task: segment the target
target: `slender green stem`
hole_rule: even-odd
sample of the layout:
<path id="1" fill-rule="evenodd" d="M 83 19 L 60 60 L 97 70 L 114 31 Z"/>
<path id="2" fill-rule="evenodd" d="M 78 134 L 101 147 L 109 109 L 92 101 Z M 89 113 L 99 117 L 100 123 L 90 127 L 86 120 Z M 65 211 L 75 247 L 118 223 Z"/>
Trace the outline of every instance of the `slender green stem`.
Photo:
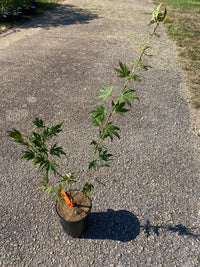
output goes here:
<path id="1" fill-rule="evenodd" d="M 94 152 L 93 151 L 92 161 L 94 161 L 97 153 L 97 151 L 100 145 L 103 141 L 102 137 L 108 124 L 109 123 L 111 118 L 115 112 L 115 109 L 117 105 L 118 105 L 120 100 L 120 96 L 119 96 L 115 103 L 115 104 L 112 109 L 112 110 L 107 117 L 103 128 L 104 129 L 100 130 L 100 135 L 96 144 Z M 153 31 L 150 35 L 150 37 L 148 41 L 146 42 L 145 46 L 142 50 L 138 58 L 137 63 L 133 66 L 130 77 L 133 76 L 133 75 L 139 67 L 143 57 L 145 55 L 145 51 L 149 48 L 148 46 L 155 35 L 155 33 L 159 25 L 159 22 L 157 22 L 155 27 L 154 27 Z M 125 82 L 124 83 L 123 88 L 121 92 L 122 93 L 125 91 L 129 84 L 131 80 L 132 79 L 126 78 Z M 88 181 L 90 181 L 91 180 L 92 170 L 93 169 L 90 169 L 89 174 Z"/>

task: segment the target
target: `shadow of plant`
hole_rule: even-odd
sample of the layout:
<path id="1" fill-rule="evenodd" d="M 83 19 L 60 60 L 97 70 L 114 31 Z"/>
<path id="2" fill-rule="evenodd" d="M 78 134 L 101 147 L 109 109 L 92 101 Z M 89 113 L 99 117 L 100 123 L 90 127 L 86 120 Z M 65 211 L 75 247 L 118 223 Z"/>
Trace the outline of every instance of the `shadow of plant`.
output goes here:
<path id="1" fill-rule="evenodd" d="M 153 233 L 159 236 L 161 231 L 169 231 L 175 233 L 177 233 L 182 236 L 187 236 L 192 238 L 199 239 L 200 235 L 192 232 L 195 228 L 190 229 L 180 224 L 174 226 L 172 225 L 157 225 L 155 226 L 150 224 L 148 219 L 145 225 L 141 225 L 137 217 L 132 213 L 128 211 L 124 210 L 115 211 L 111 209 L 108 209 L 107 212 L 101 212 L 91 213 L 88 219 L 88 224 L 89 226 L 86 232 L 82 234 L 80 238 L 89 239 L 106 239 L 119 241 L 123 242 L 127 242 L 135 239 L 139 234 L 142 229 L 145 233 L 147 238 Z"/>
<path id="2" fill-rule="evenodd" d="M 182 235 L 199 239 L 200 238 L 200 234 L 196 234 L 191 231 L 197 228 L 188 228 L 180 224 L 174 226 L 170 225 L 158 225 L 154 226 L 150 224 L 149 220 L 148 219 L 145 225 L 141 225 L 140 228 L 144 229 L 145 232 L 147 237 L 149 237 L 151 233 L 152 232 L 156 234 L 158 236 L 160 235 L 159 231 L 161 230 L 174 232 L 175 233 L 179 233 L 177 234 Z"/>
<path id="3" fill-rule="evenodd" d="M 38 27 L 44 28 L 49 27 L 58 27 L 63 25 L 80 24 L 86 24 L 90 21 L 99 18 L 97 14 L 92 13 L 86 9 L 82 9 L 72 5 L 59 5 L 58 7 L 45 13 L 29 23 L 22 25 L 23 28 L 27 28 L 29 27 L 31 22 L 31 27 L 37 28 Z"/>

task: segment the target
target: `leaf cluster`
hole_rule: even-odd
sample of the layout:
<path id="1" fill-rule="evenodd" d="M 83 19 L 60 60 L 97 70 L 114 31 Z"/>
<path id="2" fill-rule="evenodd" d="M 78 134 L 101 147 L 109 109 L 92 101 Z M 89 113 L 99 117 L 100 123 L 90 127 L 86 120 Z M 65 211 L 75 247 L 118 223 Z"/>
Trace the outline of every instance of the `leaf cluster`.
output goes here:
<path id="1" fill-rule="evenodd" d="M 91 121 L 92 121 L 94 126 L 98 126 L 102 125 L 106 117 L 106 109 L 102 106 L 94 106 L 94 110 L 89 113 L 90 115 L 91 113 L 92 117 Z"/>
<path id="2" fill-rule="evenodd" d="M 64 122 L 57 124 L 53 124 L 49 127 L 45 126 L 43 120 L 36 117 L 33 121 L 36 130 L 29 133 L 29 135 L 23 135 L 19 130 L 13 129 L 7 132 L 9 137 L 11 137 L 13 141 L 19 144 L 25 148 L 22 153 L 22 157 L 20 158 L 32 161 L 34 166 L 37 166 L 40 171 L 46 173 L 42 179 L 40 188 L 48 193 L 56 193 L 57 197 L 60 197 L 60 187 L 64 188 L 64 184 L 68 184 L 73 181 L 74 177 L 68 174 L 68 175 L 61 176 L 58 172 L 59 164 L 55 161 L 54 157 L 60 158 L 62 155 L 66 155 L 62 147 L 57 145 L 57 143 L 49 144 L 49 140 L 53 137 L 58 135 L 62 130 L 61 128 Z M 49 178 L 51 171 L 55 175 L 59 175 L 63 178 L 57 186 L 49 185 Z"/>
<path id="3" fill-rule="evenodd" d="M 129 78 L 131 73 L 128 66 L 125 64 L 123 64 L 120 60 L 119 62 L 119 68 L 114 68 L 116 71 L 117 72 L 119 73 L 118 77 L 123 78 Z"/>
<path id="4" fill-rule="evenodd" d="M 167 12 L 166 7 L 161 3 L 159 6 L 158 5 L 152 15 L 152 18 L 149 25 L 160 22 L 163 22 L 166 16 Z"/>
<path id="5" fill-rule="evenodd" d="M 99 92 L 100 94 L 99 98 L 107 99 L 110 94 L 111 94 L 113 90 L 113 86 L 109 87 L 111 88 L 107 88 L 104 90 L 100 90 Z"/>
<path id="6" fill-rule="evenodd" d="M 139 100 L 139 98 L 135 96 L 132 96 L 133 93 L 135 93 L 135 90 L 131 90 L 133 89 L 121 92 L 120 96 L 119 97 L 119 102 L 121 103 L 125 102 L 127 104 L 131 107 L 131 103 L 130 100 L 135 100 L 135 99 Z"/>
<path id="7" fill-rule="evenodd" d="M 49 185 L 49 180 L 47 176 L 44 176 L 40 184 L 40 186 L 39 188 L 46 192 L 48 194 L 53 193 L 57 201 L 63 201 L 64 198 L 62 194 L 61 195 L 61 190 L 64 189 L 65 189 L 66 185 L 69 189 L 67 191 L 71 192 L 71 185 L 76 182 L 75 173 L 70 173 L 62 175 L 62 179 L 56 184 L 58 185 Z M 71 199 L 71 196 L 70 197 Z"/>

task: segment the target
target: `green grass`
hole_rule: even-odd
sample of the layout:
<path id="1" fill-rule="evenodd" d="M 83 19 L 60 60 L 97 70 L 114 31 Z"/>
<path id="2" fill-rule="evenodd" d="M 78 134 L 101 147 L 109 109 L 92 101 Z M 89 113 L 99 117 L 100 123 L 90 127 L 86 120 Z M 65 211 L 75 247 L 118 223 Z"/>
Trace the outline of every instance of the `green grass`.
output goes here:
<path id="1" fill-rule="evenodd" d="M 179 9 L 179 12 L 188 12 L 188 9 L 192 10 L 196 12 L 199 12 L 200 6 L 200 1 L 198 0 L 163 0 L 162 3 L 164 3 L 168 5 L 169 6 L 175 7 Z M 157 1 L 155 2 L 159 2 L 161 1 Z"/>
<path id="2" fill-rule="evenodd" d="M 161 1 L 157 0 L 153 2 L 157 4 L 162 2 L 166 5 L 168 12 L 166 19 L 165 18 L 166 31 L 170 38 L 176 42 L 182 64 L 183 69 L 187 75 L 187 84 L 190 89 L 192 97 L 193 106 L 196 108 L 200 108 L 200 79 L 199 75 L 200 71 L 200 0 L 165 0 Z"/>
<path id="3" fill-rule="evenodd" d="M 54 9 L 58 4 L 61 0 L 38 0 L 38 5 L 37 9 L 41 9 L 44 13 L 45 10 Z"/>

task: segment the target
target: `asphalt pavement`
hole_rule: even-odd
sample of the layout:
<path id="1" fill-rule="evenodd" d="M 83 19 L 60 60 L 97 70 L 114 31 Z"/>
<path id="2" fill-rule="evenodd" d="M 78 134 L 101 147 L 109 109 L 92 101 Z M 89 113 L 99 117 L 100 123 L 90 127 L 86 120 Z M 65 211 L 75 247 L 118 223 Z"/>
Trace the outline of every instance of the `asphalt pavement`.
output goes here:
<path id="1" fill-rule="evenodd" d="M 150 0 L 74 0 L 64 1 L 57 9 L 50 11 L 0 35 L 0 86 L 1 96 L 0 107 L 1 113 L 0 122 L 1 134 L 0 151 L 0 201 L 0 266 L 59 266 L 148 267 L 200 267 L 199 240 L 200 239 L 199 178 L 200 161 L 197 146 L 199 139 L 192 127 L 191 111 L 183 87 L 183 76 L 174 46 L 167 36 L 162 25 L 159 30 L 160 37 L 153 40 L 150 51 L 151 57 L 146 57 L 144 62 L 152 67 L 147 71 L 143 71 L 142 81 L 135 83 L 134 88 L 141 102 L 135 101 L 130 110 L 125 116 L 116 116 L 113 122 L 121 128 L 121 140 L 116 139 L 111 143 L 107 143 L 114 157 L 111 169 L 102 169 L 96 177 L 102 176 L 106 187 L 96 186 L 92 198 L 92 211 L 89 221 L 89 228 L 81 237 L 76 239 L 65 235 L 55 212 L 55 200 L 38 189 L 40 175 L 29 163 L 19 160 L 20 148 L 7 137 L 6 131 L 15 128 L 23 132 L 31 131 L 32 127 L 31 120 L 39 116 L 48 124 L 64 121 L 63 130 L 57 141 L 63 146 L 67 154 L 61 165 L 61 172 L 79 171 L 79 179 L 75 188 L 80 188 L 83 183 L 91 153 L 90 146 L 95 130 L 88 118 L 88 112 L 97 104 L 101 104 L 98 94 L 99 90 L 113 85 L 115 98 L 122 85 L 122 81 L 118 78 L 113 68 L 118 66 L 119 59 L 128 64 L 139 56 L 138 47 L 147 40 L 153 25 L 148 26 L 154 6 Z"/>

